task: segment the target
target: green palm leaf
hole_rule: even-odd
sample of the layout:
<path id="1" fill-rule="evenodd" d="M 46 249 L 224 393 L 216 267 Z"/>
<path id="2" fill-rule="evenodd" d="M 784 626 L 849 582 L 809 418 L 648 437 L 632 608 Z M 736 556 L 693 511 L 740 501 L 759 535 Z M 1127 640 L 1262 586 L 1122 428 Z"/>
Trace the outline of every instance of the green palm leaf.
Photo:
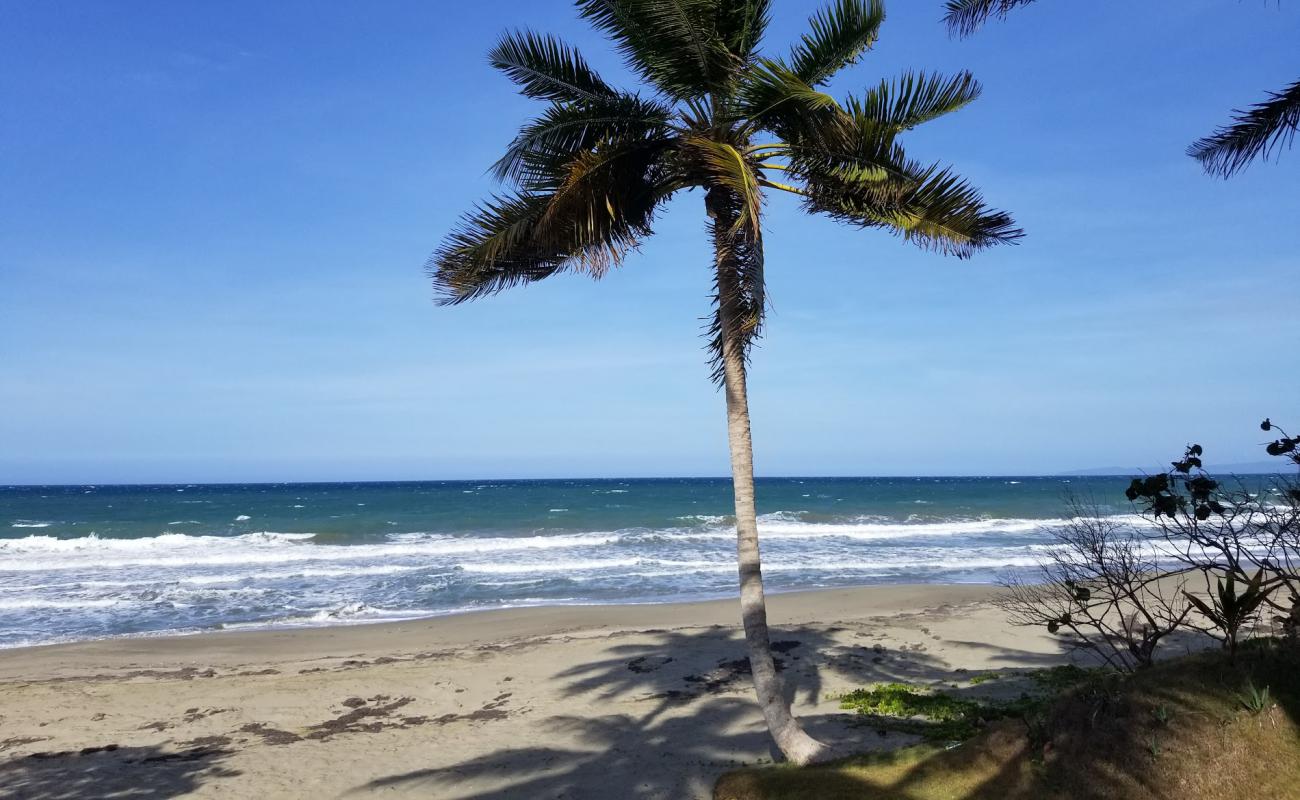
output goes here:
<path id="1" fill-rule="evenodd" d="M 962 108 L 977 99 L 981 91 L 980 85 L 969 72 L 963 72 L 950 78 L 907 72 L 894 82 L 885 80 L 867 92 L 861 100 L 850 100 L 847 106 L 850 113 L 865 118 L 897 132 L 912 128 Z"/>
<path id="2" fill-rule="evenodd" d="M 1006 213 L 988 208 L 979 192 L 949 170 L 932 167 L 919 173 L 908 184 L 894 179 L 886 181 L 884 190 L 874 181 L 853 182 L 813 173 L 807 182 L 805 204 L 809 211 L 824 213 L 842 221 L 867 227 L 884 228 L 919 246 L 964 259 L 991 245 L 1014 243 L 1024 235 Z"/>
<path id="3" fill-rule="evenodd" d="M 717 5 L 716 19 L 717 33 L 731 54 L 742 60 L 748 60 L 756 51 L 770 21 L 771 0 L 718 0 Z"/>
<path id="4" fill-rule="evenodd" d="M 1004 17 L 1013 9 L 1034 2 L 1034 0 L 950 0 L 946 3 L 944 21 L 952 33 L 962 37 L 970 35 L 980 28 L 984 23 L 994 16 Z"/>
<path id="5" fill-rule="evenodd" d="M 784 63 L 767 59 L 760 59 L 745 74 L 736 99 L 735 115 L 753 127 L 768 130 L 783 138 L 790 135 L 798 128 L 816 126 L 817 121 L 825 118 L 823 112 L 839 108 L 834 98 L 812 87 Z"/>
<path id="6" fill-rule="evenodd" d="M 525 125 L 502 157 L 492 168 L 497 179 L 528 187 L 536 184 L 556 161 L 575 158 L 602 142 L 668 136 L 671 109 L 659 103 L 630 95 L 617 95 L 579 104 L 554 104 L 538 119 Z"/>
<path id="7" fill-rule="evenodd" d="M 555 169 L 549 191 L 524 192 L 491 199 L 466 216 L 426 265 L 443 303 L 456 304 L 576 268 L 599 278 L 650 233 L 656 209 L 679 185 L 663 161 L 666 141 L 620 142 L 595 149 Z"/>
<path id="8" fill-rule="evenodd" d="M 491 198 L 466 215 L 425 265 L 443 304 L 454 304 L 495 293 L 515 285 L 545 278 L 556 273 L 568 254 L 546 245 L 537 235 L 537 223 L 547 206 L 549 198 L 537 195 L 510 195 Z"/>
<path id="9" fill-rule="evenodd" d="M 880 26 L 884 19 L 884 9 L 882 0 L 836 0 L 833 4 L 812 16 L 809 21 L 811 32 L 803 35 L 801 43 L 795 47 L 790 59 L 791 69 L 806 83 L 814 87 L 825 82 L 838 71 L 854 63 L 877 40 Z"/>
<path id="10" fill-rule="evenodd" d="M 733 81 L 741 63 L 729 50 L 720 35 L 717 22 L 720 0 L 577 0 L 578 12 L 596 28 L 610 37 L 631 68 L 669 97 L 680 99 L 705 96 L 712 91 L 725 88 Z"/>
<path id="11" fill-rule="evenodd" d="M 1300 127 L 1300 80 L 1278 92 L 1270 92 L 1267 100 L 1244 111 L 1237 111 L 1233 123 L 1193 143 L 1188 150 L 1188 154 L 1200 161 L 1206 171 L 1226 178 L 1239 171 L 1258 158 L 1266 159 L 1283 149 L 1291 146 Z"/>
<path id="12" fill-rule="evenodd" d="M 520 86 L 521 94 L 536 99 L 568 102 L 606 99 L 615 96 L 616 92 L 601 80 L 576 50 L 552 36 L 536 34 L 530 31 L 521 31 L 503 35 L 499 42 L 489 53 L 489 62 Z"/>

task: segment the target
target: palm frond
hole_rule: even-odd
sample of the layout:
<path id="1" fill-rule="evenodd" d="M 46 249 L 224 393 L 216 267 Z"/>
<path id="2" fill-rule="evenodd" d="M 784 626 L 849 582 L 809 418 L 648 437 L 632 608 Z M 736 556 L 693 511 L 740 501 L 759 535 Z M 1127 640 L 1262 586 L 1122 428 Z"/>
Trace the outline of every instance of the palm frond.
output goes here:
<path id="1" fill-rule="evenodd" d="M 859 197 L 870 197 L 872 203 L 882 206 L 898 202 L 902 196 L 914 189 L 919 165 L 908 160 L 900 145 L 880 139 L 873 148 L 859 147 L 851 150 L 841 145 L 840 149 L 826 149 L 824 142 L 807 142 L 792 146 L 787 151 L 791 173 L 817 189 L 819 193 L 846 193 Z"/>
<path id="2" fill-rule="evenodd" d="M 1226 178 L 1243 169 L 1256 159 L 1266 159 L 1291 146 L 1300 127 L 1300 80 L 1278 92 L 1270 92 L 1267 100 L 1248 109 L 1236 111 L 1233 123 L 1217 130 L 1211 135 L 1198 140 L 1188 148 L 1188 154 L 1199 161 L 1207 172 Z"/>
<path id="3" fill-rule="evenodd" d="M 663 158 L 671 142 L 660 140 L 598 147 L 556 170 L 553 190 L 517 193 L 491 199 L 466 216 L 429 261 L 427 268 L 444 305 L 460 303 L 577 268 L 599 278 L 649 234 L 656 209 L 679 185 Z"/>
<path id="4" fill-rule="evenodd" d="M 648 213 L 664 198 L 668 175 L 663 157 L 673 144 L 669 139 L 628 140 L 603 143 L 569 161 L 551 190 L 549 205 L 540 222 L 577 229 L 586 240 L 599 239 L 607 226 L 619 224 L 618 219 L 635 220 Z M 607 264 L 593 264 L 594 271 L 602 271 Z"/>
<path id="5" fill-rule="evenodd" d="M 825 180 L 814 174 L 808 181 L 805 203 L 808 210 L 827 214 L 839 220 L 868 227 L 885 228 L 924 248 L 963 258 L 992 245 L 1013 243 L 1024 236 L 1007 213 L 987 208 L 979 192 L 949 170 L 932 167 L 918 173 L 909 189 L 884 197 L 868 183 L 858 186 L 845 181 Z"/>
<path id="6" fill-rule="evenodd" d="M 618 140 L 641 139 L 669 135 L 670 109 L 662 104 L 635 96 L 621 94 L 584 103 L 554 104 L 539 118 L 525 125 L 492 169 L 497 178 L 527 188 L 535 186 L 557 160 L 571 159 L 603 142 Z"/>
<path id="7" fill-rule="evenodd" d="M 907 72 L 893 83 L 883 79 L 878 86 L 871 89 L 859 100 L 851 98 L 845 105 L 850 114 L 868 119 L 877 124 L 898 132 L 905 130 L 955 111 L 974 101 L 982 91 L 980 85 L 968 71 L 949 78 L 921 73 Z"/>
<path id="8" fill-rule="evenodd" d="M 702 96 L 731 84 L 742 62 L 729 51 L 718 31 L 718 12 L 720 0 L 576 0 L 580 15 L 613 41 L 630 67 L 674 100 Z"/>
<path id="9" fill-rule="evenodd" d="M 521 93 L 531 98 L 561 102 L 591 101 L 610 98 L 617 94 L 587 64 L 578 51 L 552 36 L 536 34 L 529 30 L 504 34 L 488 55 L 491 65 L 503 72 L 520 87 Z"/>
<path id="10" fill-rule="evenodd" d="M 882 0 L 833 0 L 831 5 L 812 16 L 809 21 L 811 29 L 794 49 L 790 61 L 791 68 L 800 79 L 812 86 L 821 85 L 841 69 L 854 63 L 877 40 L 880 26 L 885 16 Z"/>
<path id="11" fill-rule="evenodd" d="M 745 72 L 735 103 L 736 117 L 746 120 L 749 126 L 768 130 L 783 138 L 792 134 L 790 129 L 817 125 L 826 111 L 840 108 L 833 97 L 812 87 L 784 63 L 767 59 L 760 59 Z"/>
<path id="12" fill-rule="evenodd" d="M 549 200 L 547 196 L 518 194 L 491 198 L 466 215 L 425 265 L 443 304 L 455 304 L 495 293 L 515 285 L 542 279 L 558 271 L 567 257 L 567 253 L 545 245 L 535 235 L 538 220 L 545 211 Z"/>
<path id="13" fill-rule="evenodd" d="M 710 217 L 710 231 L 715 251 L 714 288 L 714 312 L 707 329 L 707 333 L 713 368 L 712 378 L 717 385 L 723 382 L 724 362 L 730 348 L 738 347 L 740 352 L 734 354 L 745 364 L 752 344 L 761 333 L 766 307 L 763 246 L 760 225 L 749 226 L 742 222 L 748 200 L 724 187 L 719 186 L 709 190 L 706 202 Z"/>
<path id="14" fill-rule="evenodd" d="M 786 157 L 791 173 L 826 189 L 833 187 L 859 195 L 870 194 L 878 204 L 890 203 L 914 188 L 923 166 L 909 159 L 896 140 L 897 129 L 866 114 L 841 109 L 837 106 L 833 113 L 820 116 L 808 115 L 784 125 L 785 143 L 780 153 Z"/>
<path id="15" fill-rule="evenodd" d="M 1034 0 L 947 0 L 944 21 L 951 33 L 963 37 L 971 35 L 993 16 L 1004 17 L 1015 8 L 1034 2 Z"/>
<path id="16" fill-rule="evenodd" d="M 757 50 L 770 21 L 771 0 L 718 0 L 716 23 L 718 34 L 730 52 L 739 60 L 749 60 Z"/>

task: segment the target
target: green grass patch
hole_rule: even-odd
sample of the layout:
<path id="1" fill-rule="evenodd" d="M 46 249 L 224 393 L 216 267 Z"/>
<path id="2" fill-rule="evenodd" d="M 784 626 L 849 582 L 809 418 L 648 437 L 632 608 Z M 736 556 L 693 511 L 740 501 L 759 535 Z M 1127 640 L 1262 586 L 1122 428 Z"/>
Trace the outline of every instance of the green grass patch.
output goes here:
<path id="1" fill-rule="evenodd" d="M 1059 693 L 1109 674 L 1114 674 L 1109 670 L 1102 668 L 1084 668 L 1071 664 L 1067 664 L 1023 673 L 1042 689 L 1055 693 Z"/>
<path id="2" fill-rule="evenodd" d="M 1022 718 L 1041 707 L 1043 700 L 1025 695 L 1013 701 L 994 701 L 955 696 L 945 692 L 926 690 L 900 683 L 889 683 L 866 689 L 855 690 L 841 697 L 841 708 L 877 718 L 882 728 L 916 734 L 931 742 L 963 741 L 975 735 L 990 722 L 1008 718 Z"/>

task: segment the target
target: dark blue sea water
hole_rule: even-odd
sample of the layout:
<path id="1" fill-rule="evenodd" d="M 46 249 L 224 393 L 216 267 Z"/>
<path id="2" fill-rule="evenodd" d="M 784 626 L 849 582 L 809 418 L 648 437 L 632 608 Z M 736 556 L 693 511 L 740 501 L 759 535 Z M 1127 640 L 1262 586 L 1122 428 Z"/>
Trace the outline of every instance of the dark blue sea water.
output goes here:
<path id="1" fill-rule="evenodd" d="M 730 483 L 723 479 L 653 479 L 236 485 L 0 487 L 0 646 L 133 634 L 389 620 L 493 607 L 569 603 L 652 602 L 731 595 L 735 582 Z M 1033 566 L 1066 514 L 1063 498 L 1067 489 L 1102 503 L 1104 513 L 1129 514 L 1122 478 L 917 478 L 759 479 L 758 498 L 766 580 L 772 590 L 909 582 L 992 582 L 1001 572 Z"/>

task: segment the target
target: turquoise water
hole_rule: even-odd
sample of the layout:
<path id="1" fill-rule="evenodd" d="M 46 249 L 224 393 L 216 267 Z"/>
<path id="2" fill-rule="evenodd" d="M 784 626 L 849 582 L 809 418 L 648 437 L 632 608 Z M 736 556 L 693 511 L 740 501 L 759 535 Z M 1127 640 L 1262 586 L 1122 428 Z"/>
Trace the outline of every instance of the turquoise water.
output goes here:
<path id="1" fill-rule="evenodd" d="M 388 620 L 493 607 L 563 603 L 652 602 L 731 595 L 735 581 L 730 484 L 725 479 L 659 479 L 235 485 L 0 487 L 0 646 L 133 634 Z M 1067 489 L 1100 502 L 1104 513 L 1131 514 L 1123 495 L 1126 478 L 877 478 L 759 479 L 758 502 L 766 579 L 771 590 L 911 582 L 992 582 L 1003 572 L 1032 567 L 1066 514 L 1063 498 Z"/>

